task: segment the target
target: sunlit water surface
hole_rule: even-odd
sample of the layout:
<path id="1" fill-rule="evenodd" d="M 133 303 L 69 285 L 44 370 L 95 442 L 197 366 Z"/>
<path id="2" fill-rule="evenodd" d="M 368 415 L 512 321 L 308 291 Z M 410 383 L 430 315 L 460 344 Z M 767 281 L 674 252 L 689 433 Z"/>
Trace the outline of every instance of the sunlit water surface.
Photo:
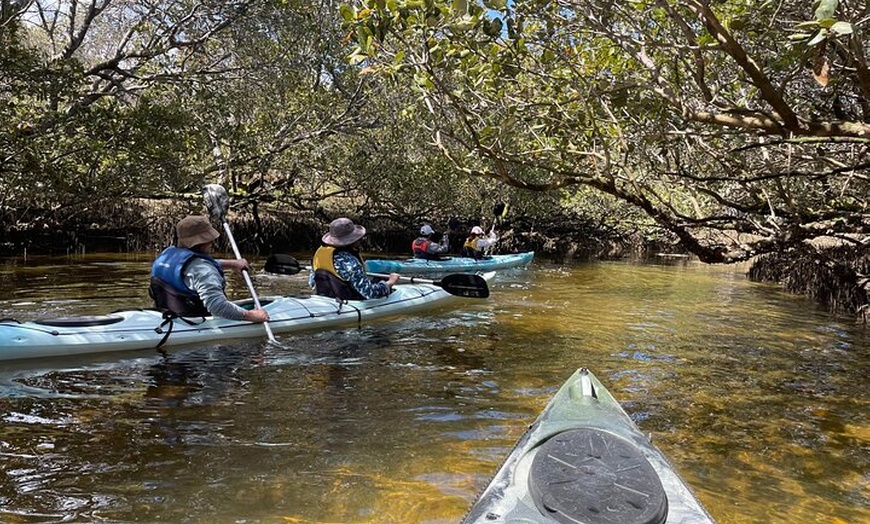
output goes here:
<path id="1" fill-rule="evenodd" d="M 870 427 L 867 379 L 870 348 L 868 329 L 848 319 L 835 319 L 806 300 L 745 279 L 745 267 L 713 267 L 683 262 L 654 264 L 602 263 L 565 266 L 538 261 L 528 270 L 511 270 L 498 275 L 489 300 L 466 300 L 423 316 L 399 318 L 354 329 L 280 336 L 278 346 L 261 340 L 229 341 L 173 350 L 167 355 L 149 351 L 58 360 L 0 363 L 0 522 L 455 523 L 562 382 L 578 367 L 588 367 L 604 382 L 638 424 L 667 455 L 719 523 L 870 523 Z M 0 261 L 0 318 L 104 314 L 118 309 L 151 306 L 146 290 L 150 254 Z M 305 276 L 275 276 L 257 272 L 253 278 L 261 295 L 302 293 Z M 229 292 L 238 299 L 247 295 L 243 280 L 233 275 Z"/>

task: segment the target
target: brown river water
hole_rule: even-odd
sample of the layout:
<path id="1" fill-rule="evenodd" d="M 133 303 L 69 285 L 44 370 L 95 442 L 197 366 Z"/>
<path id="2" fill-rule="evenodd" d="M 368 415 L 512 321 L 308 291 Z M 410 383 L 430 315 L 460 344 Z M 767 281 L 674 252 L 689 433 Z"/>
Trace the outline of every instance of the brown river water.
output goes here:
<path id="1" fill-rule="evenodd" d="M 467 299 L 429 313 L 386 320 L 357 328 L 279 336 L 277 346 L 262 339 L 223 341 L 171 350 L 166 356 L 153 351 L 0 363 L 0 522 L 335 523 L 457 523 L 522 434 L 562 383 L 579 367 L 589 367 L 670 460 L 718 523 L 870 523 L 870 330 L 848 318 L 834 318 L 805 299 L 784 293 L 777 286 L 748 282 L 745 267 L 708 266 L 688 261 L 583 263 L 569 266 L 537 261 L 529 269 L 500 272 L 486 300 Z M 59 258 L 0 259 L 0 318 L 31 320 L 41 316 L 92 315 L 150 305 L 146 288 L 152 253 L 135 255 L 93 255 Z M 255 271 L 254 280 L 260 295 L 302 293 L 306 276 L 277 276 Z M 247 296 L 243 279 L 233 274 L 229 290 L 236 299 Z"/>

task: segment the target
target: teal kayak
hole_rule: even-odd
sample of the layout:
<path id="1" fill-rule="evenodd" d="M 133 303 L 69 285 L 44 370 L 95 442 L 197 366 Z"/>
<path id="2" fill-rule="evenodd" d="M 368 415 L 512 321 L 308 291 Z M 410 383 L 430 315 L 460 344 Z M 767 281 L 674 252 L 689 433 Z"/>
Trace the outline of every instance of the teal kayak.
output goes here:
<path id="1" fill-rule="evenodd" d="M 534 251 L 521 253 L 497 255 L 482 259 L 477 259 L 465 257 L 453 257 L 440 260 L 429 260 L 413 258 L 405 259 L 372 259 L 366 260 L 366 270 L 375 273 L 394 273 L 407 274 L 473 272 L 482 272 L 526 266 L 532 262 L 534 255 Z"/>
<path id="2" fill-rule="evenodd" d="M 713 520 L 664 456 L 640 431 L 615 399 L 590 371 L 581 368 L 563 385 L 534 423 L 521 438 L 487 487 L 482 491 L 461 523 L 469 524 L 714 524 Z"/>

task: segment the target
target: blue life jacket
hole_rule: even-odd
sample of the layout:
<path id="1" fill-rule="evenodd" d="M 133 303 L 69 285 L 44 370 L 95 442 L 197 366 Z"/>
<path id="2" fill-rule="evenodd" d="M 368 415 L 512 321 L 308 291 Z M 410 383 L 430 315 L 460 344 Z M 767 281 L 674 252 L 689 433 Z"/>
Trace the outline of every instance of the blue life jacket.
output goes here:
<path id="1" fill-rule="evenodd" d="M 170 246 L 160 253 L 152 266 L 150 292 L 157 308 L 170 311 L 180 316 L 206 316 L 210 315 L 198 294 L 184 283 L 184 269 L 188 262 L 194 258 L 198 258 L 206 261 L 213 265 L 220 273 L 223 285 L 225 285 L 224 273 L 219 263 L 212 257 L 206 254 L 193 251 L 189 249 Z"/>

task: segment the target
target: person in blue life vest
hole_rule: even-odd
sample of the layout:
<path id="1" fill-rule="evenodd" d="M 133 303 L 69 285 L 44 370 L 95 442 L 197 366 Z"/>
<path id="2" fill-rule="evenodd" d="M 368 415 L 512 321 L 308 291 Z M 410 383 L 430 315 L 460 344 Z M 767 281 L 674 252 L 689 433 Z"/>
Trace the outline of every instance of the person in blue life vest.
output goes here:
<path id="1" fill-rule="evenodd" d="M 444 258 L 441 255 L 448 252 L 449 248 L 449 242 L 448 233 L 443 235 L 439 242 L 433 241 L 433 236 L 435 232 L 429 224 L 424 224 L 420 230 L 420 235 L 412 243 L 413 258 L 417 258 L 431 260 L 440 260 Z"/>
<path id="2" fill-rule="evenodd" d="M 460 252 L 461 256 L 479 259 L 485 258 L 485 250 L 494 244 L 500 239 L 492 229 L 489 234 L 485 235 L 484 230 L 479 226 L 474 226 L 469 236 L 466 240 Z"/>
<path id="3" fill-rule="evenodd" d="M 233 320 L 242 320 L 259 323 L 269 321 L 269 316 L 265 310 L 258 308 L 248 310 L 237 305 L 228 299 L 225 292 L 226 280 L 223 272 L 228 269 L 240 272 L 250 267 L 245 259 L 214 259 L 211 254 L 214 241 L 221 235 L 212 226 L 207 217 L 190 215 L 176 223 L 177 243 L 161 252 L 152 265 L 150 292 L 157 308 L 170 311 L 179 316 L 213 316 Z"/>
<path id="4" fill-rule="evenodd" d="M 312 271 L 309 277 L 309 284 L 316 294 L 344 300 L 363 300 L 388 296 L 399 279 L 399 274 L 391 273 L 386 281 L 374 281 L 366 274 L 364 262 L 359 252 L 359 245 L 366 232 L 364 227 L 353 223 L 350 219 L 342 217 L 332 221 L 329 226 L 329 232 L 322 236 L 322 245 L 315 253 L 312 259 Z"/>

